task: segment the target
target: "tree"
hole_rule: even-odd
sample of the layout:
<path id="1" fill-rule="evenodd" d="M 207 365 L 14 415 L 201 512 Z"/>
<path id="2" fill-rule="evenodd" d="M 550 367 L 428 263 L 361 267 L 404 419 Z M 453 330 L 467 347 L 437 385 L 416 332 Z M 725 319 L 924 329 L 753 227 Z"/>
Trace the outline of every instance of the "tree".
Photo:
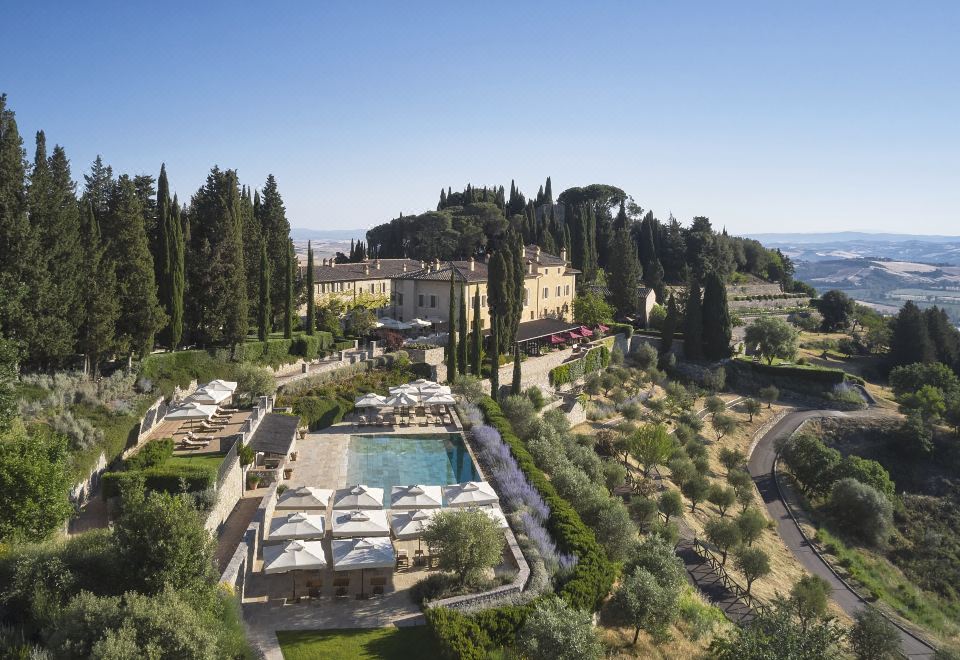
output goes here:
<path id="1" fill-rule="evenodd" d="M 713 518 L 707 522 L 704 529 L 707 539 L 719 549 L 721 553 L 721 564 L 725 565 L 728 553 L 730 549 L 736 547 L 741 541 L 741 536 L 739 528 L 734 520 L 727 520 L 720 518 Z"/>
<path id="2" fill-rule="evenodd" d="M 42 430 L 28 432 L 20 421 L 14 419 L 0 435 L 0 488 L 4 494 L 3 505 L 0 509 L 0 542 L 4 543 L 41 541 L 59 528 L 73 511 L 66 495 L 72 485 L 68 469 L 67 443 L 64 438 Z"/>
<path id="3" fill-rule="evenodd" d="M 762 549 L 758 548 L 747 547 L 740 550 L 735 557 L 735 564 L 737 569 L 742 573 L 747 582 L 747 595 L 751 593 L 752 585 L 756 579 L 761 578 L 769 574 L 770 570 L 769 556 Z"/>
<path id="4" fill-rule="evenodd" d="M 726 510 L 736 502 L 736 494 L 733 488 L 724 486 L 718 483 L 713 483 L 708 496 L 708 501 L 716 506 L 721 516 L 725 516 Z"/>
<path id="5" fill-rule="evenodd" d="M 140 356 L 146 355 L 153 347 L 155 334 L 166 322 L 164 313 L 158 302 L 153 261 L 150 251 L 143 216 L 143 209 L 132 180 L 123 174 L 111 191 L 106 214 L 100 228 L 107 245 L 104 257 L 111 260 L 116 277 L 119 314 L 116 325 L 118 349 Z"/>
<path id="6" fill-rule="evenodd" d="M 680 319 L 679 312 L 674 295 L 670 293 L 666 315 L 661 330 L 661 341 L 660 352 L 664 354 L 669 353 L 672 346 L 674 333 L 675 335 Z"/>
<path id="7" fill-rule="evenodd" d="M 101 237 L 98 222 L 90 202 L 86 200 L 83 204 L 84 215 L 83 230 L 83 312 L 79 335 L 79 346 L 85 357 L 85 373 L 93 379 L 98 378 L 100 362 L 113 348 L 115 343 L 116 325 L 120 312 L 117 296 L 117 284 L 113 261 L 105 257 L 106 246 Z"/>
<path id="8" fill-rule="evenodd" d="M 313 335 L 316 327 L 315 308 L 314 266 L 314 256 L 311 242 L 308 240 L 307 268 L 305 276 L 306 278 L 306 292 L 307 298 L 306 307 L 306 335 Z"/>
<path id="9" fill-rule="evenodd" d="M 849 641 L 851 649 L 858 660 L 892 660 L 902 657 L 900 650 L 900 634 L 896 627 L 877 610 L 869 605 L 864 607 L 856 613 L 854 625 L 850 632 Z"/>
<path id="10" fill-rule="evenodd" d="M 705 357 L 712 360 L 717 360 L 729 357 L 730 353 L 731 333 L 731 322 L 728 308 L 726 290 L 722 278 L 716 272 L 712 272 L 707 275 L 704 289 L 702 310 L 703 326 L 703 349 Z"/>
<path id="11" fill-rule="evenodd" d="M 607 324 L 612 322 L 614 313 L 614 307 L 607 303 L 600 294 L 593 291 L 587 290 L 577 295 L 573 302 L 574 317 L 576 321 L 584 325 L 591 326 L 595 326 L 599 324 Z"/>
<path id="12" fill-rule="evenodd" d="M 516 395 L 520 395 L 522 391 L 522 374 L 521 357 L 519 345 L 519 341 L 514 344 L 513 363 L 513 369 L 511 389 L 511 394 Z"/>
<path id="13" fill-rule="evenodd" d="M 718 396 L 713 395 L 706 398 L 704 402 L 704 409 L 714 417 L 719 413 L 721 413 L 726 410 L 726 402 Z"/>
<path id="14" fill-rule="evenodd" d="M 752 423 L 754 416 L 760 414 L 762 407 L 759 401 L 753 398 L 744 399 L 742 406 L 744 411 L 750 416 L 748 422 Z"/>
<path id="15" fill-rule="evenodd" d="M 159 594 L 168 583 L 184 590 L 194 589 L 211 583 L 214 578 L 213 567 L 214 543 L 204 526 L 203 521 L 188 497 L 152 491 L 147 493 L 136 490 L 124 493 L 123 511 L 114 527 L 118 566 L 126 573 L 133 588 L 147 595 Z"/>
<path id="16" fill-rule="evenodd" d="M 490 344 L 490 368 L 491 396 L 496 402 L 499 398 L 499 365 L 498 324 L 497 317 L 491 312 L 491 331 L 489 340 Z"/>
<path id="17" fill-rule="evenodd" d="M 609 271 L 617 275 L 609 281 L 610 299 L 620 316 L 632 316 L 636 314 L 639 308 L 639 289 L 641 285 L 642 270 L 636 253 L 634 244 L 626 230 L 622 230 L 615 235 L 611 246 L 610 263 Z"/>
<path id="18" fill-rule="evenodd" d="M 642 567 L 636 567 L 625 577 L 612 597 L 610 610 L 619 623 L 632 626 L 635 631 L 633 642 L 635 646 L 642 630 L 650 634 L 654 641 L 658 643 L 669 638 L 668 628 L 679 615 L 679 590 L 669 585 L 660 584 L 656 577 Z"/>
<path id="19" fill-rule="evenodd" d="M 827 614 L 828 601 L 831 590 L 830 584 L 821 577 L 812 574 L 803 576 L 795 583 L 791 589 L 789 602 L 800 622 L 805 627 L 812 621 L 823 618 Z"/>
<path id="20" fill-rule="evenodd" d="M 669 523 L 671 517 L 682 515 L 683 507 L 681 492 L 669 488 L 662 493 L 658 501 L 658 510 L 665 515 L 665 523 Z"/>
<path id="21" fill-rule="evenodd" d="M 698 282 L 694 280 L 689 286 L 685 305 L 685 313 L 683 329 L 684 337 L 684 355 L 690 359 L 698 359 L 703 357 L 703 320 L 701 290 Z"/>
<path id="22" fill-rule="evenodd" d="M 919 391 L 923 386 L 930 385 L 941 391 L 945 397 L 949 398 L 960 393 L 960 379 L 947 365 L 937 362 L 928 363 L 918 362 L 910 364 L 898 366 L 891 370 L 889 377 L 889 381 L 894 393 L 898 398 L 911 393 Z"/>
<path id="23" fill-rule="evenodd" d="M 817 496 L 825 494 L 833 482 L 836 471 L 842 459 L 840 453 L 835 449 L 828 447 L 817 437 L 809 433 L 802 433 L 788 440 L 782 450 L 782 456 L 799 482 L 804 494 Z"/>
<path id="24" fill-rule="evenodd" d="M 448 338 L 446 351 L 447 365 L 447 377 L 450 382 L 454 379 L 459 372 L 458 367 L 458 361 L 459 351 L 457 346 L 456 325 L 457 313 L 455 281 L 455 277 L 456 269 L 451 267 L 451 272 L 449 292 L 448 327 Z"/>
<path id="25" fill-rule="evenodd" d="M 260 266 L 259 297 L 258 316 L 258 339 L 261 341 L 266 341 L 272 331 L 271 322 L 272 317 L 270 299 L 269 299 L 271 287 L 270 282 L 270 269 L 265 242 L 261 243 Z M 336 324 L 339 326 L 339 319 Z"/>
<path id="26" fill-rule="evenodd" d="M 748 346 L 755 347 L 758 354 L 772 364 L 774 359 L 793 360 L 796 354 L 798 346 L 798 332 L 781 318 L 769 316 L 760 316 L 745 331 L 745 341 Z"/>
<path id="27" fill-rule="evenodd" d="M 831 290 L 824 293 L 817 302 L 817 307 L 823 318 L 821 329 L 826 332 L 830 332 L 847 328 L 850 323 L 850 319 L 854 312 L 854 303 L 843 291 Z"/>
<path id="28" fill-rule="evenodd" d="M 830 619 L 819 620 L 803 625 L 794 615 L 793 607 L 785 600 L 777 600 L 773 608 L 758 613 L 757 617 L 748 625 L 736 628 L 726 636 L 715 638 L 709 648 L 709 656 L 718 660 L 769 660 L 774 658 L 795 660 L 839 660 L 843 655 L 838 645 L 843 636 L 843 630 Z"/>
<path id="29" fill-rule="evenodd" d="M 464 375 L 469 371 L 468 358 L 468 341 L 466 295 L 466 287 L 462 287 L 460 291 L 458 322 L 458 351 L 458 371 L 460 375 Z"/>
<path id="30" fill-rule="evenodd" d="M 709 493 L 710 487 L 709 481 L 703 476 L 698 474 L 682 484 L 681 491 L 691 502 L 691 512 L 695 512 L 698 504 L 706 499 Z"/>
<path id="31" fill-rule="evenodd" d="M 603 654 L 603 646 L 594 627 L 591 613 L 573 608 L 555 596 L 537 600 L 517 636 L 517 646 L 524 656 L 533 660 L 599 660 Z"/>
<path id="32" fill-rule="evenodd" d="M 262 235 L 265 242 L 269 261 L 274 269 L 271 279 L 272 326 L 286 328 L 288 322 L 278 322 L 287 314 L 291 295 L 287 290 L 287 277 L 282 274 L 282 270 L 291 263 L 288 259 L 290 226 L 286 217 L 284 204 L 274 175 L 269 174 L 260 197 L 255 197 L 255 213 L 258 217 Z M 260 204 L 256 203 L 258 199 L 262 200 Z"/>
<path id="33" fill-rule="evenodd" d="M 434 517 L 423 533 L 423 540 L 430 548 L 434 548 L 439 559 L 440 568 L 455 573 L 461 585 L 472 583 L 487 569 L 497 564 L 502 558 L 502 534 L 498 526 L 484 512 L 477 510 L 463 510 L 461 511 L 443 511 Z"/>
<path id="34" fill-rule="evenodd" d="M 670 457 L 675 447 L 675 443 L 663 424 L 648 424 L 640 427 L 635 433 L 631 443 L 631 453 L 641 465 L 645 476 L 649 476 L 651 469 L 657 465 L 664 464 Z"/>
<path id="35" fill-rule="evenodd" d="M 0 433 L 8 430 L 16 415 L 18 398 L 17 385 L 19 370 L 19 352 L 16 342 L 0 335 Z"/>
<path id="36" fill-rule="evenodd" d="M 725 447 L 720 450 L 717 458 L 727 471 L 728 475 L 732 471 L 743 466 L 746 461 L 746 456 L 740 449 Z"/>
<path id="37" fill-rule="evenodd" d="M 174 351 L 179 345 L 183 336 L 185 276 L 185 247 L 182 222 L 179 205 L 175 198 L 171 201 L 165 164 L 162 164 L 157 186 L 157 228 L 158 250 L 155 257 L 158 276 L 157 281 L 159 300 L 169 320 L 162 334 L 162 340 Z"/>
<path id="38" fill-rule="evenodd" d="M 474 295 L 473 306 L 471 358 L 471 373 L 475 376 L 479 378 L 482 372 L 482 349 L 481 314 L 481 301 L 478 287 Z"/>
<path id="39" fill-rule="evenodd" d="M 888 359 L 892 366 L 934 362 L 937 356 L 936 349 L 931 341 L 924 315 L 913 301 L 907 301 L 892 322 L 893 329 L 890 341 L 890 346 Z"/>
<path id="40" fill-rule="evenodd" d="M 736 522 L 739 528 L 742 540 L 750 547 L 760 536 L 762 532 L 767 526 L 767 520 L 757 508 L 753 507 L 748 507 L 738 515 Z"/>
<path id="41" fill-rule="evenodd" d="M 251 403 L 258 397 L 273 394 L 276 390 L 276 383 L 273 370 L 269 368 L 250 363 L 241 363 L 235 368 L 233 376 L 237 383 L 237 394 L 246 394 Z"/>
<path id="42" fill-rule="evenodd" d="M 780 393 L 779 389 L 772 385 L 761 388 L 758 392 L 759 399 L 767 404 L 768 409 L 772 408 L 772 403 L 778 401 Z"/>
<path id="43" fill-rule="evenodd" d="M 851 478 L 844 478 L 833 483 L 827 509 L 840 527 L 848 534 L 869 544 L 879 545 L 887 538 L 892 528 L 892 505 L 885 495 L 868 485 L 859 482 Z"/>
<path id="44" fill-rule="evenodd" d="M 294 283 L 293 278 L 295 257 L 294 256 L 294 248 L 291 240 L 287 239 L 286 243 L 287 247 L 283 273 L 284 295 L 283 331 L 285 340 L 292 338 L 292 326 L 294 310 Z M 356 319 L 354 319 L 354 324 L 359 325 Z"/>
<path id="45" fill-rule="evenodd" d="M 725 413 L 718 413 L 713 416 L 711 420 L 711 424 L 718 441 L 725 435 L 734 432 L 737 427 L 736 419 Z"/>

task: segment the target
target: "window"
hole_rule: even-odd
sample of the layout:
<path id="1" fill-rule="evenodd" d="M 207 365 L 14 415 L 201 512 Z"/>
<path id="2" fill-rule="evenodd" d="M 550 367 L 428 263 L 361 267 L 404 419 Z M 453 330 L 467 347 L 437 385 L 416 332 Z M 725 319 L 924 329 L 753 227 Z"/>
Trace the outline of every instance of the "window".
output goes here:
<path id="1" fill-rule="evenodd" d="M 369 287 L 369 291 L 371 294 L 375 293 L 375 287 L 374 283 L 370 283 Z"/>
<path id="2" fill-rule="evenodd" d="M 528 306 L 529 302 L 529 289 L 524 288 L 524 297 L 523 304 Z"/>
<path id="3" fill-rule="evenodd" d="M 419 293 L 418 298 L 418 306 L 420 307 L 424 307 L 424 295 Z"/>
<path id="4" fill-rule="evenodd" d="M 481 329 L 485 327 L 485 319 L 480 318 L 480 325 Z"/>
<path id="5" fill-rule="evenodd" d="M 544 287 L 543 292 L 543 297 L 544 299 L 548 298 L 549 294 L 549 289 L 548 287 Z"/>
<path id="6" fill-rule="evenodd" d="M 403 294 L 401 293 L 397 293 L 396 296 L 397 300 L 397 304 L 402 306 L 403 304 Z"/>
<path id="7" fill-rule="evenodd" d="M 561 287 L 558 285 L 556 288 L 556 297 L 560 297 L 561 293 Z"/>
<path id="8" fill-rule="evenodd" d="M 565 285 L 565 295 L 568 296 L 569 296 L 570 292 L 570 287 L 569 285 Z"/>
<path id="9" fill-rule="evenodd" d="M 485 294 L 481 296 L 481 307 L 486 307 L 486 296 Z"/>
<path id="10" fill-rule="evenodd" d="M 531 310 L 529 314 L 530 318 L 530 320 L 534 320 L 534 311 Z"/>
<path id="11" fill-rule="evenodd" d="M 430 308 L 436 308 L 437 306 L 437 296 L 433 295 L 430 295 Z"/>

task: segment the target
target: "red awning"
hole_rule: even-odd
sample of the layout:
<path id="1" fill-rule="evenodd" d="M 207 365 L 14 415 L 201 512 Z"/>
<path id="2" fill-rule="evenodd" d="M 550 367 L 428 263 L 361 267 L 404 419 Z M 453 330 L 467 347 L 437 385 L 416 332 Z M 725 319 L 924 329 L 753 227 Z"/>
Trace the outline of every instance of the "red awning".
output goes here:
<path id="1" fill-rule="evenodd" d="M 568 336 L 572 339 L 578 339 L 583 337 L 575 330 L 573 331 L 568 332 Z"/>
<path id="2" fill-rule="evenodd" d="M 564 343 L 564 339 L 557 335 L 551 335 L 550 338 L 550 343 L 554 345 L 556 345 Z"/>
<path id="3" fill-rule="evenodd" d="M 609 331 L 609 327 L 606 326 L 602 324 L 598 324 L 597 328 L 600 332 L 605 333 Z"/>
<path id="4" fill-rule="evenodd" d="M 579 330 L 580 334 L 584 337 L 589 337 L 593 335 L 594 333 L 586 326 L 582 326 Z"/>

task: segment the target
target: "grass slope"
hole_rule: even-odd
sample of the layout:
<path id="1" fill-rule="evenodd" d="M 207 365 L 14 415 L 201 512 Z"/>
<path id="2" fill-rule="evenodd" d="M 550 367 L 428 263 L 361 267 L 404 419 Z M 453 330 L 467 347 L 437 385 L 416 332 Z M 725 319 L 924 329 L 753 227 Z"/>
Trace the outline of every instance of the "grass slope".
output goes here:
<path id="1" fill-rule="evenodd" d="M 310 660 L 321 658 L 328 660 L 379 659 L 388 660 L 407 660 L 411 658 L 436 658 L 439 652 L 430 630 L 424 626 L 415 627 L 302 631 L 276 631 L 285 660 Z"/>

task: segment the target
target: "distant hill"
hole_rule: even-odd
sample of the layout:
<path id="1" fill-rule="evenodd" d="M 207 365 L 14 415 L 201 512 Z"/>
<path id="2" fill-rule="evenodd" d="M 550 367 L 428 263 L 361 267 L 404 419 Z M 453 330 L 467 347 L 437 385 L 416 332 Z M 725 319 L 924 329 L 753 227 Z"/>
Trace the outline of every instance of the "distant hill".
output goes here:
<path id="1" fill-rule="evenodd" d="M 938 243 L 946 241 L 960 243 L 960 236 L 924 235 L 889 233 L 855 232 L 825 232 L 823 233 L 765 233 L 749 234 L 749 238 L 754 238 L 762 243 L 774 245 L 788 243 L 793 244 L 863 242 L 895 243 L 916 242 Z"/>
<path id="2" fill-rule="evenodd" d="M 291 228 L 291 238 L 296 241 L 309 240 L 315 240 L 348 241 L 351 239 L 357 239 L 364 240 L 366 235 L 366 229 L 346 229 L 320 230 L 305 228 Z"/>
<path id="3" fill-rule="evenodd" d="M 949 265 L 960 265 L 960 237 L 903 234 L 851 232 L 836 232 L 832 233 L 775 233 L 755 234 L 751 236 L 768 247 L 776 247 L 796 262 L 813 262 L 863 258 Z"/>

